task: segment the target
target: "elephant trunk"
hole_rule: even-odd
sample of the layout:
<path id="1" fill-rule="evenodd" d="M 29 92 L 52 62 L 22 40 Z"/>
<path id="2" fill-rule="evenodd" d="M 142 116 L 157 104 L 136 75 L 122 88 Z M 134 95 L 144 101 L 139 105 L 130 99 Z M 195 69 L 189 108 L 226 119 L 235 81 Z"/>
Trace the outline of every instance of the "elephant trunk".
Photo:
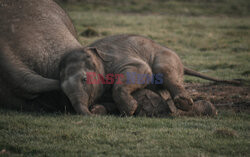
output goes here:
<path id="1" fill-rule="evenodd" d="M 91 115 L 91 113 L 88 108 L 89 100 L 89 96 L 86 91 L 82 90 L 80 85 L 79 85 L 75 83 L 71 83 L 67 81 L 62 84 L 62 88 L 65 94 L 66 94 L 70 101 L 73 107 L 78 114 L 85 115 Z"/>
<path id="2" fill-rule="evenodd" d="M 91 115 L 91 114 L 88 108 L 88 97 L 87 95 L 83 95 L 83 93 L 70 93 L 72 94 L 68 94 L 68 98 L 70 99 L 70 103 L 71 102 L 73 107 L 78 114 L 85 115 Z"/>

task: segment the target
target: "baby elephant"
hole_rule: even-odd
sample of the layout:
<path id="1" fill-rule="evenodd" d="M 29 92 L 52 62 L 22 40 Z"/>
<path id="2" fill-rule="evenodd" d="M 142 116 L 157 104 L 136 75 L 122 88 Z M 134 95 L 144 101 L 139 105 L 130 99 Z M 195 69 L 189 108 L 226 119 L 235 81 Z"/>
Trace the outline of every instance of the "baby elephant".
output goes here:
<path id="1" fill-rule="evenodd" d="M 141 90 L 134 92 L 132 95 L 134 98 L 138 103 L 138 107 L 135 113 L 136 116 L 158 117 L 177 116 L 213 116 L 217 115 L 217 113 L 216 109 L 213 104 L 209 103 L 211 102 L 201 100 L 194 103 L 191 110 L 187 111 L 183 111 L 176 108 L 173 102 L 170 97 L 167 100 L 150 90 L 146 89 L 141 89 Z M 91 111 L 93 114 L 100 115 L 115 114 L 119 114 L 119 113 L 115 104 L 113 103 L 103 103 L 99 105 L 97 104 L 93 106 L 92 105 Z"/>
<path id="2" fill-rule="evenodd" d="M 69 98 L 73 106 L 78 113 L 85 115 L 91 114 L 88 110 L 89 105 L 91 104 L 101 96 L 105 92 L 112 92 L 113 98 L 120 112 L 126 115 L 133 115 L 138 107 L 138 102 L 130 95 L 135 91 L 149 86 L 169 91 L 173 100 L 177 108 L 187 111 L 192 108 L 193 102 L 191 98 L 184 89 L 183 80 L 184 69 L 181 61 L 177 54 L 169 49 L 158 44 L 147 38 L 136 35 L 115 35 L 99 40 L 84 49 L 75 50 L 67 55 L 61 60 L 60 69 L 60 76 L 62 89 Z M 142 81 L 137 77 L 138 75 L 152 77 L 146 81 L 143 77 Z M 131 79 L 131 77 L 135 77 L 135 79 Z"/>
<path id="3" fill-rule="evenodd" d="M 222 82 L 226 82 L 225 81 L 212 78 L 201 74 L 190 69 L 184 68 L 180 59 L 176 53 L 165 47 L 160 45 L 149 39 L 138 35 L 116 35 L 100 39 L 84 49 L 77 49 L 64 56 L 60 64 L 60 78 L 61 86 L 65 94 L 67 95 L 76 111 L 81 114 L 86 115 L 90 115 L 89 106 L 105 93 L 112 93 L 113 100 L 114 100 L 120 113 L 129 116 L 135 114 L 138 107 L 138 103 L 131 94 L 136 91 L 144 88 L 148 88 L 154 91 L 161 92 L 169 92 L 172 99 L 176 107 L 184 111 L 188 111 L 192 109 L 193 101 L 184 88 L 183 81 L 183 77 L 184 73 L 190 75 L 197 76 L 205 79 Z"/>

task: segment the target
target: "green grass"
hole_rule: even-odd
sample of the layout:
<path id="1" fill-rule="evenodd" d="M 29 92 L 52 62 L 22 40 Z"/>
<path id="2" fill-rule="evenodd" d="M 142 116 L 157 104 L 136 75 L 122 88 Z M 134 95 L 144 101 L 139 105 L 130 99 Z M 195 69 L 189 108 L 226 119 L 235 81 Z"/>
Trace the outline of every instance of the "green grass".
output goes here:
<path id="1" fill-rule="evenodd" d="M 38 113 L 24 113 L 0 109 L 0 151 L 5 148 L 13 156 L 139 156 L 250 156 L 250 116 L 246 113 L 221 112 L 217 118 L 189 118 L 185 117 L 155 118 L 124 118 L 108 116 L 102 117 L 85 117 L 73 115 Z M 98 0 L 89 0 L 76 4 L 61 4 L 67 10 L 75 25 L 79 34 L 89 27 L 99 32 L 100 36 L 90 38 L 78 37 L 82 44 L 87 45 L 100 38 L 110 35 L 126 33 L 143 35 L 152 39 L 159 43 L 168 47 L 177 52 L 185 65 L 208 75 L 226 79 L 240 78 L 250 80 L 250 13 L 249 9 L 250 5 L 248 0 L 194 0 L 190 1 L 180 0 L 172 1 L 154 0 L 112 0 L 108 1 Z M 204 83 L 205 81 L 191 77 L 185 77 L 185 82 L 197 82 Z"/>
<path id="2" fill-rule="evenodd" d="M 108 116 L 100 117 L 85 117 L 73 115 L 53 114 L 45 114 L 25 113 L 5 111 L 1 111 L 0 118 L 0 148 L 4 148 L 14 154 L 20 154 L 24 156 L 117 156 L 208 156 L 246 156 L 250 154 L 250 144 L 249 140 L 250 136 L 250 116 L 244 113 L 238 114 L 234 114 L 227 112 L 221 113 L 217 118 L 192 118 L 180 117 L 159 119 L 161 118 L 124 118 Z"/>
<path id="3" fill-rule="evenodd" d="M 133 13 L 140 13 L 148 14 L 155 13 L 159 14 L 176 15 L 201 16 L 202 15 L 210 16 L 219 15 L 242 16 L 250 15 L 250 11 L 249 10 L 250 6 L 250 2 L 246 0 L 236 0 L 238 1 L 232 0 L 142 0 L 110 0 L 106 1 L 100 0 L 79 0 L 81 3 L 69 3 L 66 5 L 63 4 L 66 9 L 72 10 L 83 11 L 81 10 L 88 11 L 110 12 Z"/>

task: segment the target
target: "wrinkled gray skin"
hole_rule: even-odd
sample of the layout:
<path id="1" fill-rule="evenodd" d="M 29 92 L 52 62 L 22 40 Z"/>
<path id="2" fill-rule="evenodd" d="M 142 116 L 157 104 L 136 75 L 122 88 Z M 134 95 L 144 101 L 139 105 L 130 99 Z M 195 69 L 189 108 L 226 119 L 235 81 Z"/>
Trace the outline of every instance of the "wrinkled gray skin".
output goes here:
<path id="1" fill-rule="evenodd" d="M 160 91 L 160 93 L 164 93 L 164 91 L 169 91 L 173 100 L 178 108 L 187 111 L 192 108 L 193 102 L 185 90 L 183 84 L 183 79 L 184 69 L 181 61 L 177 54 L 169 49 L 158 44 L 147 38 L 135 35 L 115 35 L 117 36 L 112 36 L 99 40 L 92 44 L 84 50 L 78 52 L 74 52 L 65 57 L 62 61 L 60 66 L 62 86 L 63 91 L 68 95 L 74 107 L 78 113 L 85 114 L 90 114 L 87 110 L 90 104 L 91 104 L 100 97 L 103 93 L 112 92 L 113 99 L 118 106 L 118 108 L 121 114 L 129 115 L 129 116 L 134 114 L 138 105 L 136 100 L 131 95 L 132 92 L 147 87 L 154 90 Z M 87 84 L 86 72 L 95 72 L 104 76 L 109 73 L 116 74 L 123 74 L 125 77 L 121 80 L 126 83 L 126 72 L 135 72 L 141 74 L 148 74 L 150 75 L 159 73 L 163 74 L 164 84 L 148 86 L 148 84 L 125 84 L 127 83 L 119 84 L 107 85 L 103 86 L 102 84 Z"/>
<path id="2" fill-rule="evenodd" d="M 8 106 L 24 104 L 40 95 L 40 94 L 53 91 L 60 90 L 59 75 L 59 63 L 62 56 L 67 53 L 81 48 L 81 46 L 77 40 L 77 35 L 75 29 L 68 16 L 54 1 L 50 0 L 1 0 L 0 3 L 0 81 L 0 104 L 3 105 Z"/>

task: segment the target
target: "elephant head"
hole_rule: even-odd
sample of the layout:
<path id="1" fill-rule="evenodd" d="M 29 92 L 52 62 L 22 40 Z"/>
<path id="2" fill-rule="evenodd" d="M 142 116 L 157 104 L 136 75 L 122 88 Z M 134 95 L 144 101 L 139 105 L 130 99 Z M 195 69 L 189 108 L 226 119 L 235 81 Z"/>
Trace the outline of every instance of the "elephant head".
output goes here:
<path id="1" fill-rule="evenodd" d="M 62 59 L 59 67 L 60 71 L 60 75 L 61 87 L 64 92 L 67 96 L 71 102 L 76 112 L 83 115 L 91 115 L 89 110 L 89 106 L 100 96 L 103 90 L 103 84 L 92 84 L 87 81 L 87 77 L 88 73 L 93 72 L 97 74 L 104 74 L 104 69 L 101 61 L 98 57 L 97 53 L 98 49 L 89 47 L 67 53 Z"/>

